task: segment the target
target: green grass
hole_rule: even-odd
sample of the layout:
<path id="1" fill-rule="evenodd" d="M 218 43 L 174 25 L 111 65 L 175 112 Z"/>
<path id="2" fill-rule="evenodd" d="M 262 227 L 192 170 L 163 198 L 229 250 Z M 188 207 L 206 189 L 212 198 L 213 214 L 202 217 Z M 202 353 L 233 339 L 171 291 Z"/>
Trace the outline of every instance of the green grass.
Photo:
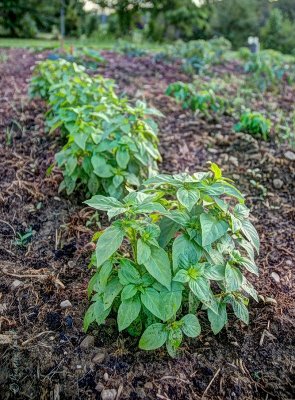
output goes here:
<path id="1" fill-rule="evenodd" d="M 32 39 L 24 39 L 4 38 L 0 38 L 0 48 L 19 48 L 42 49 L 52 49 L 60 47 L 60 40 Z M 117 47 L 118 43 L 116 40 L 103 38 L 104 39 L 65 39 L 65 46 L 85 47 L 93 47 L 99 49 L 112 49 Z M 152 43 L 145 42 L 137 45 L 138 47 L 152 51 L 161 51 L 163 45 Z"/>

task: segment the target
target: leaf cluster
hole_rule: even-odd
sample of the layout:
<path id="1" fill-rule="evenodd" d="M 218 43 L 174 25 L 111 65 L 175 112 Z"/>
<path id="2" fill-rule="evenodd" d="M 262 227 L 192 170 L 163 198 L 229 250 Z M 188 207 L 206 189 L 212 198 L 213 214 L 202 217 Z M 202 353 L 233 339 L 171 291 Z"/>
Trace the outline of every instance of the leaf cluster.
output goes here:
<path id="1" fill-rule="evenodd" d="M 249 211 L 245 205 L 243 196 L 222 173 L 218 166 L 212 163 L 208 172 L 198 172 L 191 175 L 184 173 L 173 175 L 160 174 L 147 180 L 144 184 L 144 189 L 130 192 L 121 202 L 114 198 L 96 195 L 85 203 L 98 210 L 107 212 L 109 219 L 116 217 L 109 227 L 95 235 L 96 247 L 91 264 L 95 271 L 88 288 L 91 304 L 85 316 L 84 325 L 85 332 L 94 321 L 102 325 L 111 312 L 116 313 L 119 331 L 128 330 L 131 334 L 141 335 L 139 347 L 146 350 L 153 350 L 165 344 L 170 355 L 175 356 L 184 336 L 197 337 L 201 331 L 201 325 L 197 316 L 199 310 L 206 312 L 212 330 L 216 335 L 227 323 L 230 310 L 242 321 L 247 324 L 249 319 L 247 306 L 249 294 L 257 301 L 257 295 L 254 288 L 244 275 L 245 270 L 258 275 L 258 269 L 254 260 L 254 253 L 259 251 L 259 237 L 249 218 Z"/>
<path id="2" fill-rule="evenodd" d="M 239 123 L 236 124 L 234 128 L 236 132 L 245 132 L 257 137 L 261 138 L 266 141 L 269 139 L 271 125 L 271 121 L 263 116 L 263 115 L 257 112 L 246 112 L 241 115 Z"/>
<path id="3" fill-rule="evenodd" d="M 209 40 L 193 40 L 188 42 L 184 42 L 180 41 L 176 44 L 174 52 L 183 59 L 183 68 L 184 72 L 190 75 L 204 73 L 212 65 L 220 63 L 223 59 L 225 52 L 231 49 L 231 44 L 226 38 L 220 37 L 222 38 L 216 38 Z"/>
<path id="4" fill-rule="evenodd" d="M 47 100 L 50 108 L 47 114 L 47 120 L 51 133 L 59 129 L 66 142 L 65 146 L 56 156 L 56 161 L 63 174 L 64 178 L 60 186 L 60 190 L 66 190 L 68 195 L 78 188 L 85 190 L 87 196 L 99 193 L 107 194 L 119 198 L 128 192 L 126 188 L 138 188 L 143 180 L 157 173 L 157 161 L 161 158 L 158 149 L 157 126 L 151 115 L 162 116 L 157 110 L 148 108 L 144 102 L 139 101 L 133 106 L 128 103 L 127 99 L 118 97 L 115 92 L 113 82 L 100 76 L 90 76 L 85 72 L 85 68 L 64 60 L 48 60 L 38 65 L 31 82 L 31 95 L 38 95 Z"/>
<path id="5" fill-rule="evenodd" d="M 176 82 L 169 85 L 165 93 L 170 96 L 174 97 L 178 102 L 182 104 L 183 109 L 189 109 L 193 111 L 199 111 L 207 117 L 213 116 L 211 114 L 223 113 L 226 107 L 226 103 L 224 99 L 216 94 L 212 88 L 205 89 L 196 91 L 193 85 L 181 82 Z"/>
<path id="6" fill-rule="evenodd" d="M 250 85 L 257 88 L 262 92 L 268 89 L 273 89 L 280 83 L 285 82 L 289 84 L 295 82 L 295 61 L 286 58 L 282 53 L 272 50 L 264 50 L 256 54 L 248 53 L 243 49 L 242 57 L 245 59 L 244 70 L 249 76 L 248 82 L 252 84 Z"/>

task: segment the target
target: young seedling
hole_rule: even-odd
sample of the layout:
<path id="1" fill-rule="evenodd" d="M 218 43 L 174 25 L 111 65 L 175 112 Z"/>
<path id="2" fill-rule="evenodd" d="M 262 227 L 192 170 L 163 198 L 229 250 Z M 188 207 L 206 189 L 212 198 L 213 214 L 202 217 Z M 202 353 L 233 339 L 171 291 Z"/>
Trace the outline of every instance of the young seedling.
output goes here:
<path id="1" fill-rule="evenodd" d="M 271 125 L 271 120 L 267 119 L 261 114 L 257 112 L 247 112 L 242 114 L 240 118 L 240 122 L 234 126 L 235 131 L 248 133 L 256 137 L 260 137 L 266 141 L 270 138 L 269 137 Z"/>

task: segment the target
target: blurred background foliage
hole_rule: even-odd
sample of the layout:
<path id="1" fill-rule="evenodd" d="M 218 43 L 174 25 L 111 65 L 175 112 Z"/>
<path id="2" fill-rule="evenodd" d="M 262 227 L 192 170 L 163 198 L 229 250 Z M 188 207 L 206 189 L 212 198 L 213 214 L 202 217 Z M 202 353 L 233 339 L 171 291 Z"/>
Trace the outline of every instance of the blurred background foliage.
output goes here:
<path id="1" fill-rule="evenodd" d="M 259 36 L 263 48 L 270 48 L 295 55 L 295 0 L 161 0 L 15 0 L 0 0 L 0 37 L 57 39 L 59 35 L 61 5 L 64 4 L 66 37 L 91 38 L 95 40 L 103 40 L 103 38 L 123 38 L 137 42 L 148 40 L 154 42 L 170 42 L 180 39 L 184 40 L 207 39 L 222 36 L 230 40 L 234 49 L 246 45 L 248 36 Z"/>

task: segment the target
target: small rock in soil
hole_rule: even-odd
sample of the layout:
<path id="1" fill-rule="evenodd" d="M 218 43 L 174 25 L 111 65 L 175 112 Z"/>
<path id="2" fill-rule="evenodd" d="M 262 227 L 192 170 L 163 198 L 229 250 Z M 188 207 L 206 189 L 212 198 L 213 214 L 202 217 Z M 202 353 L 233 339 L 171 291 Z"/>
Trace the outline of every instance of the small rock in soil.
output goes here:
<path id="1" fill-rule="evenodd" d="M 229 157 L 229 162 L 235 166 L 238 167 L 239 165 L 238 159 L 236 157 L 232 156 Z"/>
<path id="2" fill-rule="evenodd" d="M 272 279 L 277 283 L 280 283 L 280 277 L 276 272 L 272 272 L 271 275 Z"/>
<path id="3" fill-rule="evenodd" d="M 103 391 L 102 389 L 101 395 L 101 399 L 104 400 L 114 400 L 116 397 L 117 393 L 116 389 L 104 389 Z"/>
<path id="4" fill-rule="evenodd" d="M 273 181 L 273 185 L 275 189 L 281 189 L 283 187 L 284 183 L 281 179 L 274 179 Z"/>
<path id="5" fill-rule="evenodd" d="M 144 388 L 146 389 L 150 389 L 149 390 L 153 389 L 153 383 L 151 382 L 147 382 L 144 384 Z"/>
<path id="6" fill-rule="evenodd" d="M 90 335 L 87 335 L 83 340 L 80 345 L 81 348 L 87 350 L 85 349 L 89 349 L 89 348 L 94 346 L 94 337 Z"/>
<path id="7" fill-rule="evenodd" d="M 265 300 L 265 302 L 266 304 L 277 305 L 277 301 L 274 299 L 270 297 L 266 297 Z"/>
<path id="8" fill-rule="evenodd" d="M 23 282 L 19 280 L 14 280 L 11 285 L 11 290 L 13 291 L 17 289 L 18 288 L 23 285 Z"/>
<path id="9" fill-rule="evenodd" d="M 106 357 L 106 353 L 105 349 L 101 348 L 102 349 L 97 349 L 97 352 L 92 359 L 92 362 L 96 364 L 102 363 L 105 359 Z"/>
<path id="10" fill-rule="evenodd" d="M 292 151 L 288 151 L 284 153 L 285 158 L 291 161 L 295 161 L 295 153 L 292 152 Z"/>
<path id="11" fill-rule="evenodd" d="M 105 372 L 103 376 L 104 380 L 107 382 L 109 380 L 109 376 L 107 372 Z"/>
<path id="12" fill-rule="evenodd" d="M 60 303 L 60 307 L 63 309 L 72 307 L 72 305 L 70 301 L 69 300 L 65 300 Z"/>
<path id="13" fill-rule="evenodd" d="M 96 391 L 101 392 L 104 390 L 104 385 L 100 382 L 96 385 L 95 389 Z"/>
<path id="14" fill-rule="evenodd" d="M 13 340 L 13 337 L 10 335 L 0 334 L 0 345 L 11 345 Z"/>

